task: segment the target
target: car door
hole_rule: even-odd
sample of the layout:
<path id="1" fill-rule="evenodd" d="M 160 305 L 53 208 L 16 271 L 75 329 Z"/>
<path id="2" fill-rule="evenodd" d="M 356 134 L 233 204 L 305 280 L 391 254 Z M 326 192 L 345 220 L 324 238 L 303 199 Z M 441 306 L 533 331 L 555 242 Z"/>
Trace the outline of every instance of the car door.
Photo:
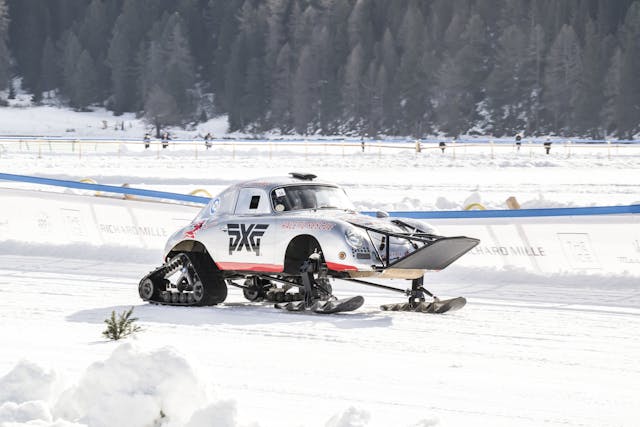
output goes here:
<path id="1" fill-rule="evenodd" d="M 276 230 L 276 224 L 273 218 L 270 203 L 265 190 L 260 188 L 243 188 L 239 190 L 234 213 L 228 217 L 224 224 L 220 224 L 226 232 L 228 237 L 228 252 L 224 254 L 223 263 L 218 263 L 222 269 L 231 270 L 273 272 L 282 271 L 283 266 L 275 264 L 274 246 Z"/>

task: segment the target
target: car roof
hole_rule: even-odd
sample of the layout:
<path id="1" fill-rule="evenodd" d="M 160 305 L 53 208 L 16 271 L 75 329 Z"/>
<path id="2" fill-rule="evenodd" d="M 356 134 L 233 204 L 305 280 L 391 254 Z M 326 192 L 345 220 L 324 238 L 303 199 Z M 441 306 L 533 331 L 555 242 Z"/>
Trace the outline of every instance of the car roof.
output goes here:
<path id="1" fill-rule="evenodd" d="M 278 177 L 267 177 L 238 183 L 238 187 L 243 188 L 261 188 L 268 191 L 276 187 L 288 185 L 326 185 L 334 187 L 338 186 L 332 182 L 320 181 L 313 179 L 305 179 L 294 177 L 288 177 L 280 176 Z"/>

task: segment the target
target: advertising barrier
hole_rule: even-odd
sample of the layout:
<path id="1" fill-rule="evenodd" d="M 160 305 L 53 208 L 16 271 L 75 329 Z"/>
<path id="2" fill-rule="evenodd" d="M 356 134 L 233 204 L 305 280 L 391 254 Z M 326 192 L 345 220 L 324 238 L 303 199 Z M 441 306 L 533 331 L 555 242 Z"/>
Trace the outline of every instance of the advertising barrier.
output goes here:
<path id="1" fill-rule="evenodd" d="M 640 205 L 581 208 L 431 212 L 391 212 L 390 216 L 420 218 L 435 226 L 440 235 L 464 235 L 481 239 L 481 244 L 459 260 L 455 265 L 520 269 L 538 273 L 578 272 L 583 273 L 640 275 Z M 0 246 L 4 240 L 57 245 L 81 243 L 99 246 L 104 244 L 156 250 L 163 247 L 170 234 L 191 221 L 208 198 L 145 190 L 73 182 L 69 186 L 77 190 L 99 190 L 103 196 L 11 189 L 0 189 Z M 131 193 L 140 196 L 196 202 L 195 198 L 200 205 L 169 204 L 123 198 Z M 38 179 L 0 174 L 0 179 L 15 177 L 20 181 L 41 184 L 65 186 L 68 181 Z M 108 196 L 108 192 L 121 194 Z"/>

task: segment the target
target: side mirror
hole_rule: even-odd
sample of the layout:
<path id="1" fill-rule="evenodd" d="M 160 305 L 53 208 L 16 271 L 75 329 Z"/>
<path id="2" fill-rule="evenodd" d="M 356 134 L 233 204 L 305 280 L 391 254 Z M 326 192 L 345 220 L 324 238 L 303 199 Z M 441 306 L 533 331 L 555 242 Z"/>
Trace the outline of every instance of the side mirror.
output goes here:
<path id="1" fill-rule="evenodd" d="M 379 218 L 388 218 L 389 216 L 389 214 L 385 211 L 377 211 L 376 213 L 376 217 Z"/>

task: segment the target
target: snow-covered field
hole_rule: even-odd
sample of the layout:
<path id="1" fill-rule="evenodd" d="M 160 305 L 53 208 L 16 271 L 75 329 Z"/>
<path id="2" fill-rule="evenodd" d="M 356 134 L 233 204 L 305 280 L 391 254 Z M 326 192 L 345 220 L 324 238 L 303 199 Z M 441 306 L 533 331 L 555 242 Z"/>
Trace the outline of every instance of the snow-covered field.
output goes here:
<path id="1" fill-rule="evenodd" d="M 336 281 L 333 288 L 339 296 L 364 295 L 366 303 L 358 312 L 329 316 L 283 313 L 268 306 L 245 304 L 242 295 L 233 288 L 224 307 L 183 309 L 142 304 L 136 290 L 138 279 L 157 264 L 155 251 L 132 250 L 128 256 L 112 247 L 60 251 L 56 245 L 37 247 L 6 242 L 0 237 L 0 426 L 32 425 L 39 426 L 421 426 L 635 426 L 640 412 L 640 278 L 631 276 L 528 275 L 491 268 L 475 271 L 455 266 L 426 278 L 430 289 L 440 296 L 465 295 L 470 302 L 463 310 L 445 315 L 379 312 L 379 304 L 398 301 L 397 295 Z M 40 152 L 10 149 L 0 152 L 0 172 L 79 180 L 88 176 L 101 183 L 186 192 L 201 188 L 213 193 L 243 179 L 282 174 L 295 170 L 312 172 L 343 185 L 360 210 L 460 209 L 475 201 L 489 208 L 505 208 L 505 199 L 514 195 L 523 207 L 626 205 L 640 201 L 640 150 L 626 147 L 609 153 L 606 148 L 574 149 L 569 156 L 559 147 L 546 156 L 540 150 L 516 152 L 510 147 L 494 151 L 469 149 L 443 155 L 438 151 L 341 149 L 318 147 L 226 147 L 198 153 L 176 146 L 159 153 L 128 145 L 115 152 Z M 106 316 L 133 306 L 143 331 L 123 343 L 106 341 L 101 335 Z M 8 134 L 12 123 L 0 111 L 0 134 Z M 4 203 L 0 198 L 0 209 L 17 209 Z"/>

